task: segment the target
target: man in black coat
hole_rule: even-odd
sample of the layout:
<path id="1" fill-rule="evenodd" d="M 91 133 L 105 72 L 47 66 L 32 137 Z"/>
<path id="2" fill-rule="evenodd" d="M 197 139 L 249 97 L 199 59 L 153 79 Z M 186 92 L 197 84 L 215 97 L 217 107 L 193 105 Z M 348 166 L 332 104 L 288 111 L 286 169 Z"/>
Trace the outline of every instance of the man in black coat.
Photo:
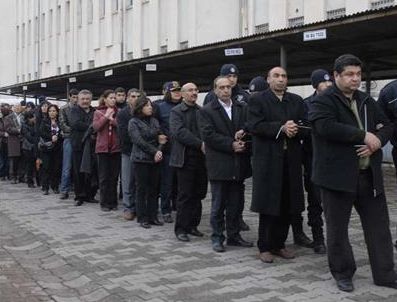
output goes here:
<path id="1" fill-rule="evenodd" d="M 253 172 L 253 189 L 251 210 L 260 214 L 259 219 L 258 241 L 259 255 L 260 260 L 266 263 L 272 263 L 275 255 L 288 259 L 294 258 L 294 252 L 284 248 L 292 218 L 304 210 L 304 201 L 302 181 L 301 155 L 302 151 L 301 142 L 302 137 L 307 133 L 304 128 L 300 128 L 298 123 L 304 119 L 304 108 L 302 98 L 298 95 L 287 92 L 287 73 L 282 67 L 274 67 L 268 72 L 267 81 L 270 87 L 266 91 L 257 93 L 251 96 L 248 107 L 249 129 L 253 138 L 253 156 L 252 160 Z"/>
<path id="2" fill-rule="evenodd" d="M 214 91 L 218 99 L 213 101 L 208 104 L 200 111 L 199 122 L 202 138 L 205 143 L 206 161 L 208 176 L 211 185 L 212 199 L 211 215 L 210 220 L 213 232 L 211 237 L 213 250 L 217 252 L 224 252 L 225 250 L 223 243 L 225 239 L 223 233 L 225 226 L 224 215 L 226 211 L 226 222 L 227 244 L 235 246 L 251 247 L 252 243 L 246 241 L 240 236 L 239 217 L 241 202 L 241 197 L 244 193 L 244 180 L 251 175 L 250 158 L 246 144 L 243 140 L 246 133 L 245 130 L 247 118 L 246 113 L 246 103 L 237 101 L 231 99 L 231 91 L 232 87 L 228 78 L 223 76 L 219 76 L 214 81 Z"/>
<path id="3" fill-rule="evenodd" d="M 84 201 L 89 202 L 97 202 L 94 198 L 97 190 L 91 186 L 91 178 L 96 176 L 82 173 L 80 169 L 83 158 L 83 153 L 84 149 L 83 142 L 86 139 L 91 140 L 89 129 L 92 125 L 93 115 L 95 108 L 91 107 L 92 93 L 87 90 L 81 90 L 78 95 L 77 105 L 71 109 L 70 116 L 71 137 L 72 149 L 72 155 L 73 177 L 76 206 L 81 206 Z M 90 151 L 94 153 L 94 150 Z"/>
<path id="4" fill-rule="evenodd" d="M 302 156 L 304 171 L 304 186 L 307 193 L 307 201 L 308 205 L 307 209 L 308 213 L 308 224 L 311 228 L 312 232 L 313 240 L 312 246 L 316 254 L 326 254 L 326 248 L 324 242 L 323 224 L 320 191 L 311 180 L 312 170 L 312 159 L 313 155 L 311 135 L 307 135 L 303 140 L 302 147 L 303 145 L 303 152 Z M 315 92 L 310 96 L 304 100 L 305 114 L 305 120 L 308 120 L 308 111 L 316 95 L 320 94 L 332 85 L 331 76 L 325 69 L 317 69 L 312 72 L 311 77 L 311 82 Z M 295 225 L 295 229 L 302 229 L 303 219 L 302 215 L 300 214 L 295 217 L 293 224 Z"/>
<path id="5" fill-rule="evenodd" d="M 182 103 L 176 106 L 171 110 L 170 117 L 170 130 L 172 145 L 170 160 L 170 165 L 176 169 L 177 179 L 177 198 L 176 202 L 177 212 L 175 223 L 175 234 L 178 240 L 187 242 L 190 241 L 188 234 L 195 236 L 202 237 L 203 235 L 197 228 L 201 221 L 202 209 L 201 200 L 206 197 L 208 179 L 205 165 L 204 146 L 199 130 L 197 119 L 197 115 L 200 109 L 196 103 L 198 95 L 198 87 L 193 83 L 186 83 L 181 90 L 183 99 Z"/>
<path id="6" fill-rule="evenodd" d="M 368 251 L 374 281 L 376 285 L 397 288 L 396 275 L 394 269 L 392 240 L 389 228 L 389 218 L 384 190 L 381 165 L 382 161 L 382 152 L 381 147 L 387 143 L 393 131 L 392 126 L 376 102 L 368 95 L 358 90 L 361 82 L 361 61 L 353 55 L 342 55 L 335 60 L 334 67 L 334 74 L 335 84 L 320 95 L 316 97 L 309 111 L 309 116 L 313 129 L 313 182 L 320 187 L 321 196 L 327 227 L 328 260 L 331 273 L 335 279 L 339 289 L 343 291 L 354 291 L 352 278 L 356 270 L 355 262 L 348 236 L 348 226 L 353 205 L 360 216 Z"/>

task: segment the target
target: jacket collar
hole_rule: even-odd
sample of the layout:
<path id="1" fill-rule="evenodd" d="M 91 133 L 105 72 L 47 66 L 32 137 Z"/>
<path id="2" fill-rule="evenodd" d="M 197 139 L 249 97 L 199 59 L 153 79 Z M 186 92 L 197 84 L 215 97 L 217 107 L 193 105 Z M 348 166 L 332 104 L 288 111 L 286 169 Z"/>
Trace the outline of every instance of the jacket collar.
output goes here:
<path id="1" fill-rule="evenodd" d="M 191 106 L 187 105 L 183 100 L 180 105 L 181 107 L 181 111 L 186 111 L 190 109 L 191 108 L 198 108 L 200 107 L 196 104 L 193 106 Z"/>
<path id="2" fill-rule="evenodd" d="M 327 94 L 331 94 L 338 98 L 342 103 L 350 108 L 350 103 L 349 105 L 348 99 L 337 86 L 335 83 L 334 85 L 327 89 L 324 93 Z M 369 95 L 358 90 L 356 90 L 353 94 L 353 98 L 357 103 L 358 107 L 362 107 L 360 106 L 367 101 L 370 97 Z"/>

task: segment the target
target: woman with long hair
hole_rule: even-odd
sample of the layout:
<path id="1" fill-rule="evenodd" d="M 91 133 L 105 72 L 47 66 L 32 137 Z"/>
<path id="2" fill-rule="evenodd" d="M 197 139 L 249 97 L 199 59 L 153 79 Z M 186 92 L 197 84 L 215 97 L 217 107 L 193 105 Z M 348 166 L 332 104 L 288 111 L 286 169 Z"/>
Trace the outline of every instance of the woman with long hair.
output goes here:
<path id="1" fill-rule="evenodd" d="M 95 152 L 98 158 L 98 172 L 100 196 L 100 202 L 101 210 L 104 211 L 116 210 L 118 202 L 117 187 L 118 177 L 120 170 L 121 161 L 120 152 L 120 146 L 117 131 L 117 120 L 116 118 L 117 110 L 115 94 L 113 90 L 106 90 L 101 97 L 99 101 L 99 106 L 94 113 L 93 122 L 93 128 L 97 134 Z"/>
<path id="2" fill-rule="evenodd" d="M 159 123 L 157 119 L 153 117 L 153 108 L 150 100 L 145 95 L 141 95 L 137 101 L 134 110 L 134 116 L 129 122 L 128 131 L 133 145 L 131 154 L 131 158 L 135 165 L 136 193 L 136 210 L 138 223 L 144 228 L 149 228 L 153 225 L 162 225 L 163 223 L 158 220 L 157 213 L 158 203 L 157 203 L 159 179 L 160 175 L 160 163 L 163 158 L 161 147 L 166 141 L 166 137 L 161 134 Z"/>
<path id="3" fill-rule="evenodd" d="M 62 163 L 62 137 L 58 119 L 59 113 L 59 109 L 57 105 L 51 104 L 48 107 L 47 114 L 42 121 L 39 128 L 39 146 L 42 162 L 41 184 L 45 195 L 49 195 L 49 188 L 51 188 L 55 194 L 59 194 L 59 187 L 61 172 L 60 174 Z"/>

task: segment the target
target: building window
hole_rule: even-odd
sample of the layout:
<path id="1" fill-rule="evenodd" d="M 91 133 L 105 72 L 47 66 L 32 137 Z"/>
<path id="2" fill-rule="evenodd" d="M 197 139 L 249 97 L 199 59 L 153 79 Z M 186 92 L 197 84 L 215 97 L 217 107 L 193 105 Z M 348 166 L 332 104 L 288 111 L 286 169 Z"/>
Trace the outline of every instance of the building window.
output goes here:
<path id="1" fill-rule="evenodd" d="M 25 23 L 23 23 L 22 26 L 22 30 L 21 43 L 23 49 L 25 46 Z"/>
<path id="2" fill-rule="evenodd" d="M 93 60 L 89 60 L 88 63 L 88 68 L 94 68 L 95 66 L 95 61 Z"/>
<path id="3" fill-rule="evenodd" d="M 160 53 L 163 54 L 167 53 L 168 51 L 168 46 L 166 45 L 164 45 L 160 47 Z"/>
<path id="4" fill-rule="evenodd" d="M 106 8 L 105 3 L 106 3 L 105 0 L 99 0 L 99 16 L 100 18 L 104 18 L 105 16 L 105 12 Z"/>
<path id="5" fill-rule="evenodd" d="M 20 37 L 20 28 L 18 25 L 16 28 L 16 49 L 19 49 L 20 43 L 20 39 L 19 41 Z"/>
<path id="6" fill-rule="evenodd" d="M 142 57 L 149 57 L 150 55 L 150 49 L 143 49 L 142 52 Z"/>
<path id="7" fill-rule="evenodd" d="M 127 55 L 127 60 L 132 60 L 133 58 L 133 52 L 128 52 Z"/>
<path id="8" fill-rule="evenodd" d="M 117 13 L 118 11 L 118 0 L 112 0 L 112 11 L 113 13 Z"/>
<path id="9" fill-rule="evenodd" d="M 61 71 L 61 67 L 57 67 L 57 75 L 61 75 L 62 69 Z"/>
<path id="10" fill-rule="evenodd" d="M 301 17 L 297 17 L 288 19 L 288 23 L 289 27 L 296 27 L 304 25 L 304 18 L 302 15 Z"/>
<path id="11" fill-rule="evenodd" d="M 82 26 L 82 0 L 78 0 L 77 3 L 77 26 L 80 27 Z"/>
<path id="12" fill-rule="evenodd" d="M 65 31 L 70 31 L 70 1 L 67 1 L 66 4 L 65 21 Z"/>
<path id="13" fill-rule="evenodd" d="M 59 5 L 57 6 L 56 23 L 56 34 L 59 35 L 60 35 L 61 31 L 61 6 Z"/>
<path id="14" fill-rule="evenodd" d="M 28 73 L 28 81 L 31 81 L 31 73 Z"/>
<path id="15" fill-rule="evenodd" d="M 31 45 L 31 36 L 32 28 L 31 23 L 32 23 L 30 19 L 28 22 L 27 38 L 27 44 L 30 45 Z"/>
<path id="16" fill-rule="evenodd" d="M 189 47 L 188 42 L 189 41 L 184 41 L 180 42 L 180 48 L 181 50 L 186 49 Z"/>
<path id="17" fill-rule="evenodd" d="M 34 79 L 38 79 L 38 72 L 36 72 L 38 71 L 34 72 Z"/>
<path id="18" fill-rule="evenodd" d="M 81 71 L 83 69 L 83 65 L 82 62 L 79 62 L 78 65 L 78 71 Z"/>
<path id="19" fill-rule="evenodd" d="M 133 0 L 127 0 L 127 8 L 132 8 L 133 6 Z"/>
<path id="20" fill-rule="evenodd" d="M 87 9 L 87 20 L 88 24 L 91 24 L 93 21 L 93 0 L 88 0 Z"/>
<path id="21" fill-rule="evenodd" d="M 66 65 L 66 73 L 70 73 L 70 65 Z"/>
<path id="22" fill-rule="evenodd" d="M 260 24 L 255 26 L 255 33 L 264 33 L 269 32 L 269 24 L 267 23 L 263 23 L 265 24 Z"/>
<path id="23" fill-rule="evenodd" d="M 53 33 L 53 12 L 52 8 L 49 12 L 48 23 L 48 33 L 49 37 L 52 37 Z"/>
<path id="24" fill-rule="evenodd" d="M 378 9 L 390 6 L 393 6 L 395 1 L 393 0 L 380 0 L 376 1 L 371 1 L 371 9 Z"/>
<path id="25" fill-rule="evenodd" d="M 343 17 L 346 15 L 346 9 L 344 8 L 340 8 L 338 9 L 327 11 L 327 19 L 334 19 L 338 18 Z"/>

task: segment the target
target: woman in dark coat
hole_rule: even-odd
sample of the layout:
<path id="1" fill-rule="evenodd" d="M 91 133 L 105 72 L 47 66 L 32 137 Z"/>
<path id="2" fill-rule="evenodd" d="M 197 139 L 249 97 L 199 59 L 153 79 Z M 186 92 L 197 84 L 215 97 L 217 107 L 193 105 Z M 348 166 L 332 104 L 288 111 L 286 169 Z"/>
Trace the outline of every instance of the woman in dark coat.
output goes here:
<path id="1" fill-rule="evenodd" d="M 116 117 L 117 111 L 115 94 L 113 90 L 106 90 L 101 97 L 99 101 L 99 106 L 94 113 L 93 120 L 93 129 L 96 131 L 97 135 L 95 150 L 98 158 L 98 172 L 100 196 L 100 202 L 101 210 L 104 211 L 116 210 L 118 201 L 117 190 L 117 186 L 120 169 L 120 146 L 117 131 L 117 122 Z"/>
<path id="2" fill-rule="evenodd" d="M 166 141 L 165 135 L 161 135 L 159 123 L 153 116 L 153 108 L 150 100 L 143 94 L 137 101 L 134 111 L 134 116 L 129 122 L 128 130 L 133 146 L 131 157 L 135 164 L 136 194 L 136 209 L 138 222 L 144 228 L 150 228 L 150 225 L 162 225 L 157 216 L 157 211 L 158 205 L 157 201 L 160 167 L 159 163 L 163 160 L 163 156 L 160 143 L 164 144 Z"/>
<path id="3" fill-rule="evenodd" d="M 61 173 L 62 157 L 62 140 L 61 131 L 58 118 L 59 114 L 59 110 L 58 106 L 51 104 L 48 108 L 48 114 L 42 121 L 40 125 L 39 132 L 40 140 L 39 145 L 43 145 L 45 142 L 45 146 L 40 147 L 42 163 L 42 172 L 41 177 L 42 187 L 45 195 L 49 194 L 50 186 L 55 194 L 59 194 L 59 186 Z"/>

